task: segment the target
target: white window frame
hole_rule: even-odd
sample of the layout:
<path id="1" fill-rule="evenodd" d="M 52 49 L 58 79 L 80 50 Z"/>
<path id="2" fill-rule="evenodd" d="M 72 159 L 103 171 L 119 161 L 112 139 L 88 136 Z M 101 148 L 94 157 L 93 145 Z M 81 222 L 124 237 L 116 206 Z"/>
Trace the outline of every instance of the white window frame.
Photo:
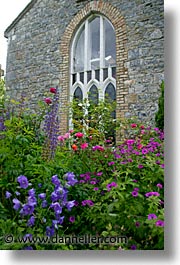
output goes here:
<path id="1" fill-rule="evenodd" d="M 111 22 L 104 16 L 99 14 L 96 15 L 92 15 L 87 18 L 84 23 L 80 26 L 75 35 L 72 42 L 70 56 L 70 94 L 69 92 L 70 98 L 70 102 L 72 102 L 74 93 L 77 87 L 80 87 L 82 91 L 83 96 L 83 100 L 88 97 L 88 93 L 93 84 L 97 87 L 99 96 L 99 101 L 104 100 L 105 96 L 105 90 L 109 83 L 112 83 L 116 91 L 116 80 L 112 75 L 112 68 L 115 67 L 116 69 L 116 65 L 107 67 L 106 68 L 104 64 L 105 52 L 105 39 L 104 35 L 105 29 L 104 24 L 105 26 L 104 20 L 108 20 L 108 21 L 111 25 L 114 31 L 115 31 L 113 26 Z M 93 18 L 98 17 L 96 16 L 100 17 L 100 68 L 98 68 L 99 72 L 99 81 L 95 79 L 95 70 L 91 69 L 88 50 L 90 50 L 89 45 L 90 45 L 89 40 L 89 23 Z M 74 59 L 75 49 L 78 38 L 81 33 L 84 26 L 85 26 L 84 49 L 84 71 L 74 72 Z M 108 76 L 104 81 L 103 78 L 103 70 L 104 68 L 108 69 Z M 87 74 L 88 70 L 92 72 L 92 76 L 90 81 L 88 83 L 87 80 Z M 84 82 L 83 84 L 80 80 L 80 72 L 84 72 Z M 76 82 L 72 85 L 73 78 L 73 74 L 75 74 L 76 72 L 77 77 Z M 72 123 L 72 119 L 70 119 L 69 122 L 69 128 L 72 129 L 73 127 Z"/>

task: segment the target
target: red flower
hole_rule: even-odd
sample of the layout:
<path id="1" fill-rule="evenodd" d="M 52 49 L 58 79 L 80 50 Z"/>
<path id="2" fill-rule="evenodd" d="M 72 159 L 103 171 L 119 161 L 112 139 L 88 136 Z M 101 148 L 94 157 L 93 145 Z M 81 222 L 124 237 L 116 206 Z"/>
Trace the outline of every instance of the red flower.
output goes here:
<path id="1" fill-rule="evenodd" d="M 75 152 L 78 148 L 78 146 L 74 144 L 73 143 L 72 148 Z"/>
<path id="2" fill-rule="evenodd" d="M 145 129 L 144 125 L 141 125 L 140 127 L 141 129 Z"/>
<path id="3" fill-rule="evenodd" d="M 131 123 L 131 128 L 136 128 L 137 126 L 137 124 L 133 123 L 132 125 Z"/>
<path id="4" fill-rule="evenodd" d="M 143 145 L 142 144 L 138 144 L 137 147 L 139 150 L 142 149 Z"/>
<path id="5" fill-rule="evenodd" d="M 78 138 L 81 138 L 85 135 L 83 133 L 79 132 L 74 135 Z"/>
<path id="6" fill-rule="evenodd" d="M 52 103 L 52 102 L 51 98 L 46 98 L 44 99 L 45 103 L 49 104 L 48 105 Z"/>
<path id="7" fill-rule="evenodd" d="M 50 92 L 56 94 L 56 88 L 52 87 L 51 89 L 50 87 Z"/>

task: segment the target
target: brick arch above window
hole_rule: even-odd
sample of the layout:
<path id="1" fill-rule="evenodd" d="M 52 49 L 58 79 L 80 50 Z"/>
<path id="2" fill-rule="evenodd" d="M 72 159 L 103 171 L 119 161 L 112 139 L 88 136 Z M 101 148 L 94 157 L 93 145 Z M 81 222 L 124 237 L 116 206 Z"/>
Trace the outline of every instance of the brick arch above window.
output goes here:
<path id="1" fill-rule="evenodd" d="M 71 21 L 67 27 L 61 39 L 60 52 L 62 58 L 62 62 L 60 66 L 60 71 L 61 79 L 60 77 L 61 95 L 61 127 L 64 133 L 68 128 L 68 115 L 65 109 L 69 100 L 69 83 L 70 53 L 72 41 L 77 30 L 80 26 L 87 18 L 89 16 L 93 14 L 101 14 L 106 17 L 112 24 L 114 28 L 116 36 L 116 90 L 117 110 L 116 112 L 117 118 L 124 117 L 124 113 L 128 111 L 128 105 L 126 101 L 125 102 L 125 97 L 128 93 L 128 88 L 124 86 L 124 82 L 128 79 L 128 73 L 125 64 L 127 60 L 127 55 L 126 44 L 127 40 L 126 31 L 126 26 L 125 21 L 119 10 L 111 4 L 100 0 L 101 1 L 91 1 L 80 11 L 76 15 Z"/>

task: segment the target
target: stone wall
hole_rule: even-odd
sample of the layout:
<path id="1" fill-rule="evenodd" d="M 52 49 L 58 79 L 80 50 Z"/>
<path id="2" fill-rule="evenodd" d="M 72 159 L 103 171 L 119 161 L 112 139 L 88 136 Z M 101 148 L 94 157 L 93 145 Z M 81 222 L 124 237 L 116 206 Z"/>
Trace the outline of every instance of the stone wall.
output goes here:
<path id="1" fill-rule="evenodd" d="M 44 93 L 52 86 L 59 86 L 61 89 L 61 103 L 65 105 L 68 100 L 69 78 L 69 54 L 68 52 L 73 34 L 84 16 L 87 16 L 89 12 L 99 12 L 105 15 L 111 21 L 115 28 L 117 35 L 116 46 L 117 44 L 117 78 L 118 104 L 117 113 L 119 117 L 125 116 L 126 117 L 136 116 L 142 120 L 147 120 L 153 123 L 154 119 L 154 115 L 158 107 L 158 99 L 160 92 L 159 84 L 164 77 L 164 50 L 163 46 L 164 34 L 164 6 L 162 0 L 116 0 L 90 1 L 86 0 L 82 1 L 73 0 L 69 1 L 63 0 L 37 0 L 23 15 L 20 19 L 6 30 L 5 34 L 8 38 L 8 47 L 6 77 L 6 85 L 11 96 L 18 99 L 23 91 L 29 98 L 29 103 L 33 109 L 36 105 L 38 100 L 42 98 Z M 64 111 L 63 123 L 61 127 L 65 131 L 67 128 L 67 116 Z"/>

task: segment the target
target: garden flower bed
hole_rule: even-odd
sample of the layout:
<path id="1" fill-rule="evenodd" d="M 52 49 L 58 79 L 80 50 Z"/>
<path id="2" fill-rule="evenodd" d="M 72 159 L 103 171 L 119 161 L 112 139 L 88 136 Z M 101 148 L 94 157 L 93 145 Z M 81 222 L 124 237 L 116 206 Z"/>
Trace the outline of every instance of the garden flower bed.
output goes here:
<path id="1" fill-rule="evenodd" d="M 59 135 L 59 124 L 57 119 L 58 105 L 58 90 L 51 87 L 50 92 L 53 97 L 48 96 L 42 104 L 43 110 L 41 114 L 29 114 L 24 107 L 23 101 L 17 104 L 18 108 L 17 114 L 5 107 L 1 120 L 1 170 L 0 187 L 1 191 L 0 212 L 0 249 L 25 249 L 42 250 L 46 249 L 79 250 L 87 249 L 98 250 L 155 250 L 164 248 L 164 134 L 160 129 L 155 128 L 129 120 L 123 123 L 124 136 L 118 144 L 113 145 L 112 137 L 108 138 L 103 128 L 90 129 L 85 125 L 77 127 L 63 135 Z M 44 120 L 44 129 L 42 132 L 42 120 Z M 116 126 L 120 128 L 120 125 L 116 122 Z"/>

